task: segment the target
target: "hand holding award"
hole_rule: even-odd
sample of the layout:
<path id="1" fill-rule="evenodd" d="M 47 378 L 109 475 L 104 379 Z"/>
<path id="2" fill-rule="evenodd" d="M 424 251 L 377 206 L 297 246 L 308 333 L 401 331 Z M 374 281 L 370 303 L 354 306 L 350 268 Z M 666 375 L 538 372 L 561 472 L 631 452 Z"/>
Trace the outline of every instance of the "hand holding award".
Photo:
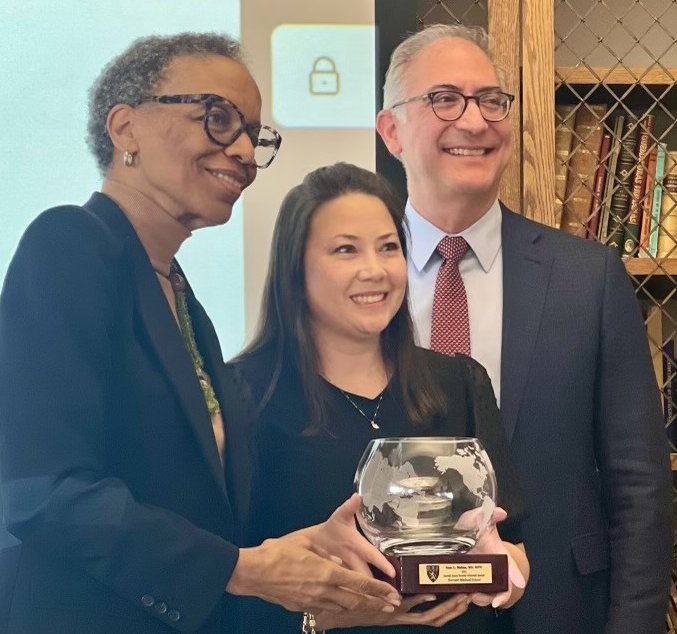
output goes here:
<path id="1" fill-rule="evenodd" d="M 473 438 L 389 438 L 372 440 L 365 451 L 356 473 L 356 485 L 362 500 L 358 521 L 367 538 L 394 564 L 397 574 L 394 584 L 402 593 L 456 593 L 461 592 L 495 594 L 508 590 L 508 556 L 502 548 L 497 555 L 481 548 L 479 552 L 470 552 L 486 532 L 494 529 L 492 520 L 496 506 L 496 481 L 490 459 L 477 439 Z"/>

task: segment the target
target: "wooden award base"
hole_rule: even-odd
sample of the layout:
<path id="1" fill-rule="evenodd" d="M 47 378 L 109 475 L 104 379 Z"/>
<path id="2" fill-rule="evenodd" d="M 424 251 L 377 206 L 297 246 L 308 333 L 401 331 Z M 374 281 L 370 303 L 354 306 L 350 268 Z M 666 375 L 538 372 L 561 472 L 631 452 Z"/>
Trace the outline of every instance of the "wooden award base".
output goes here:
<path id="1" fill-rule="evenodd" d="M 382 577 L 404 594 L 439 593 L 466 593 L 479 592 L 492 594 L 508 590 L 508 556 L 503 554 L 491 555 L 458 554 L 422 555 L 405 554 L 407 555 L 385 555 L 397 572 L 394 580 Z"/>

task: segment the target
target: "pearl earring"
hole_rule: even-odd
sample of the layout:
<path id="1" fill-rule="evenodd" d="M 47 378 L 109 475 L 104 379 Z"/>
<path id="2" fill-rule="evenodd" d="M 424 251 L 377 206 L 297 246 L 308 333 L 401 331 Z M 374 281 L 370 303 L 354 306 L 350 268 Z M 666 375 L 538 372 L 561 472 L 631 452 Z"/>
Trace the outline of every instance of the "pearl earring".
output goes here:
<path id="1" fill-rule="evenodd" d="M 123 162 L 126 167 L 132 167 L 134 163 L 134 160 L 135 154 L 131 152 L 127 151 L 125 151 L 123 157 Z"/>

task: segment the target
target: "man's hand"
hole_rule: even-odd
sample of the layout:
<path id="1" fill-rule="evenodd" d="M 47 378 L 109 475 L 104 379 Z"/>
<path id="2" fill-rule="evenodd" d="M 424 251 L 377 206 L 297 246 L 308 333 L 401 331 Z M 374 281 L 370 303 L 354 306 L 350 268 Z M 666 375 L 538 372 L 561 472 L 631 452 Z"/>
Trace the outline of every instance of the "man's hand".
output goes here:
<path id="1" fill-rule="evenodd" d="M 320 612 L 315 615 L 318 630 L 344 627 L 412 625 L 425 625 L 433 627 L 441 627 L 466 612 L 470 599 L 467 594 L 455 594 L 438 604 L 424 611 L 410 611 L 416 606 L 435 600 L 435 595 L 420 594 L 406 597 L 402 600 L 402 605 L 392 613 L 377 612 L 355 611 L 336 613 Z"/>
<path id="2" fill-rule="evenodd" d="M 300 611 L 338 613 L 344 610 L 359 610 L 371 612 L 392 612 L 402 599 L 395 589 L 387 583 L 373 579 L 366 562 L 372 563 L 388 574 L 395 575 L 392 567 L 383 556 L 357 532 L 354 522 L 354 513 L 359 505 L 359 496 L 353 496 L 324 523 L 294 532 L 280 538 L 266 540 L 258 547 L 241 549 L 238 561 L 226 589 L 230 594 L 254 596 L 282 606 L 291 611 Z"/>

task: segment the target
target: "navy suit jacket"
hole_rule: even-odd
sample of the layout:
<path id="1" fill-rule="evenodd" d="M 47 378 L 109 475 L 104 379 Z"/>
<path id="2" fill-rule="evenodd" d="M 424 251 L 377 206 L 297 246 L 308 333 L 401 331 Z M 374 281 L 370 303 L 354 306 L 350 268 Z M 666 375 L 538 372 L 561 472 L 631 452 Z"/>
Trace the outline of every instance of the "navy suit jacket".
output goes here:
<path id="1" fill-rule="evenodd" d="M 5 627 L 9 634 L 81 634 L 104 633 L 227 632 L 234 621 L 233 599 L 223 591 L 237 560 L 238 509 L 244 499 L 233 482 L 236 473 L 247 473 L 247 452 L 240 451 L 239 427 L 226 420 L 226 477 L 216 449 L 210 418 L 187 350 L 147 256 L 130 223 L 113 200 L 96 193 L 84 207 L 64 206 L 42 213 L 27 230 L 9 267 L 0 302 L 0 479 L 6 528 L 23 542 Z M 221 403 L 238 403 L 234 388 L 220 380 L 221 352 L 210 320 L 188 289 L 188 300 L 199 346 Z"/>
<path id="2" fill-rule="evenodd" d="M 511 612 L 517 634 L 645 634 L 663 632 L 671 562 L 671 477 L 660 403 L 640 310 L 620 258 L 609 249 L 526 219 L 502 208 L 503 316 L 501 371 L 501 412 L 515 466 L 522 475 L 529 515 L 524 523 L 524 540 L 531 566 L 531 579 L 524 597 Z"/>

